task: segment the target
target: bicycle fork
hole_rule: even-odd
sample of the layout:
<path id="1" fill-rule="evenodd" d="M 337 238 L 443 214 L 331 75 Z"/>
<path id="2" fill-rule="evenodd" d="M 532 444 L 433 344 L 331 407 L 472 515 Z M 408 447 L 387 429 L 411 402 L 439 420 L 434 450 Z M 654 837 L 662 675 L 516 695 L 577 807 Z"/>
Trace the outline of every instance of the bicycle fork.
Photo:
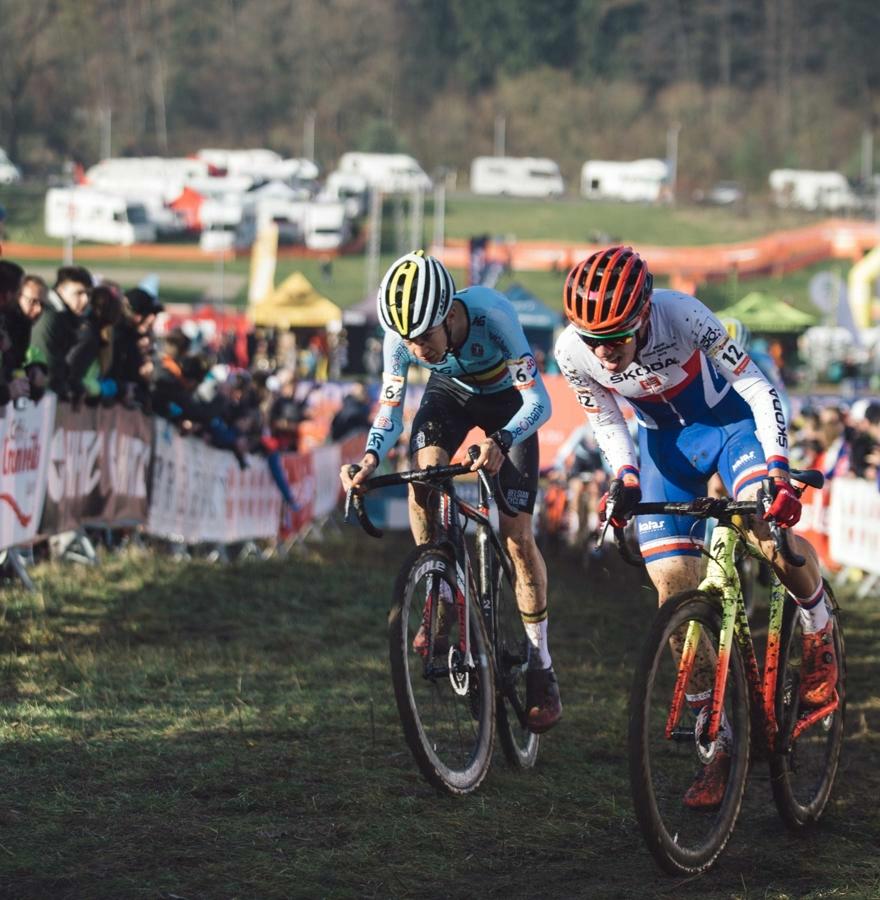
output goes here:
<path id="1" fill-rule="evenodd" d="M 743 604 L 737 601 L 740 591 L 739 578 L 733 563 L 737 532 L 732 528 L 719 523 L 713 531 L 709 562 L 706 575 L 699 589 L 722 594 L 722 621 L 718 645 L 714 682 L 712 688 L 708 723 L 704 735 L 710 746 L 718 739 L 724 703 L 724 698 L 734 637 L 748 633 L 748 623 Z M 699 622 L 691 620 L 688 625 L 681 653 L 671 706 L 666 724 L 665 735 L 667 739 L 672 739 L 686 700 L 686 692 L 698 654 L 703 630 Z M 758 684 L 756 660 L 753 652 L 745 654 L 748 670 L 754 669 L 755 680 L 752 682 L 752 671 L 748 672 L 750 684 Z"/>

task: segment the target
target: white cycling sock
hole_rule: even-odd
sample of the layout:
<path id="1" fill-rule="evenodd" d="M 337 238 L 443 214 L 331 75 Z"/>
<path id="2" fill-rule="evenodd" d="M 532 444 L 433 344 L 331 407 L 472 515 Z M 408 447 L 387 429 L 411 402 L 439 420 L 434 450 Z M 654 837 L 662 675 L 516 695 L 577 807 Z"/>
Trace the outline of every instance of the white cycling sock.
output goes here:
<path id="1" fill-rule="evenodd" d="M 552 660 L 549 652 L 547 634 L 547 611 L 546 607 L 538 613 L 521 613 L 522 618 L 529 645 L 529 667 L 546 669 L 552 665 Z"/>
<path id="2" fill-rule="evenodd" d="M 798 605 L 802 626 L 802 630 L 804 634 L 816 633 L 824 628 L 829 620 L 829 615 L 825 600 L 824 584 L 820 581 L 816 590 L 808 598 L 798 598 L 789 592 L 792 597 Z"/>

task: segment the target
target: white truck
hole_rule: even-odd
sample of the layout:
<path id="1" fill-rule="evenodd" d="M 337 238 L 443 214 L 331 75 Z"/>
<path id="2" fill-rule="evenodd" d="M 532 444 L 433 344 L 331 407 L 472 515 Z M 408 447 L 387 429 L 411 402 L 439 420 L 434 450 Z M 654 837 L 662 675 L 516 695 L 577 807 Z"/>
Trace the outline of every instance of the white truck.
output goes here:
<path id="1" fill-rule="evenodd" d="M 88 187 L 50 188 L 46 193 L 44 227 L 47 236 L 62 239 L 72 238 L 76 240 L 126 245 L 156 241 L 156 225 L 150 221 L 142 204 L 130 202 L 118 196 L 101 192 Z"/>
<path id="2" fill-rule="evenodd" d="M 369 188 L 378 190 L 384 193 L 406 193 L 418 190 L 428 192 L 432 186 L 431 180 L 416 160 L 411 156 L 404 154 L 388 154 L 380 153 L 348 152 L 341 156 L 337 169 L 341 173 L 361 176 Z"/>
<path id="3" fill-rule="evenodd" d="M 545 197 L 562 196 L 564 192 L 564 182 L 557 162 L 547 158 L 523 157 L 498 157 L 480 156 L 472 161 L 470 173 L 470 186 L 472 193 L 483 195 L 500 195 L 526 197 Z"/>
<path id="4" fill-rule="evenodd" d="M 781 208 L 796 208 L 814 211 L 836 212 L 855 207 L 859 201 L 846 178 L 841 172 L 786 169 L 777 169 L 770 172 L 768 182 L 775 205 Z"/>
<path id="5" fill-rule="evenodd" d="M 629 161 L 588 160 L 584 164 L 581 171 L 581 195 L 588 199 L 656 203 L 662 199 L 667 185 L 670 173 L 668 164 L 661 159 L 648 158 Z"/>

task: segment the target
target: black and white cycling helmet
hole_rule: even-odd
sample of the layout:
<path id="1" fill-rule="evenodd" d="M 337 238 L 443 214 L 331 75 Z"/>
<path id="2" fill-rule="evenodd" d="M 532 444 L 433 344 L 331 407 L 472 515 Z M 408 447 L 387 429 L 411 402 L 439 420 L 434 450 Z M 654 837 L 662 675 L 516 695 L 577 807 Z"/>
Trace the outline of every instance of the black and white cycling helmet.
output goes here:
<path id="1" fill-rule="evenodd" d="M 455 291 L 455 287 L 451 274 L 439 260 L 419 250 L 405 255 L 395 261 L 386 273 L 379 288 L 377 300 L 379 321 L 385 330 L 396 332 L 405 339 L 413 339 L 444 321 L 450 309 Z"/>

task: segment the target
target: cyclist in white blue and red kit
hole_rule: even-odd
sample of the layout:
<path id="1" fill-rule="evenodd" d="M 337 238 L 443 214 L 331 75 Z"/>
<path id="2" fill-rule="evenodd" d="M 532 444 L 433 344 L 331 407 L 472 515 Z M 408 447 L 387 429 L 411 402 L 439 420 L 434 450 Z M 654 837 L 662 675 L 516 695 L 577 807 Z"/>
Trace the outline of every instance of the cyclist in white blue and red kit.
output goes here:
<path id="1" fill-rule="evenodd" d="M 377 293 L 379 319 L 385 331 L 383 377 L 380 406 L 355 475 L 346 464 L 340 475 L 346 489 L 367 479 L 402 433 L 404 400 L 409 368 L 415 363 L 432 371 L 411 429 L 410 452 L 415 466 L 446 465 L 473 426 L 481 428 L 487 435 L 471 468 L 499 474 L 501 488 L 517 517 L 500 516 L 501 534 L 516 571 L 516 597 L 530 645 L 526 682 L 528 727 L 535 732 L 545 732 L 561 718 L 562 707 L 547 640 L 547 569 L 533 538 L 532 519 L 539 472 L 537 428 L 550 417 L 551 403 L 516 313 L 506 296 L 480 285 L 456 292 L 450 273 L 440 261 L 419 251 L 402 256 L 388 270 Z M 426 491 L 410 488 L 409 503 L 411 529 L 418 545 L 431 540 Z M 414 642 L 414 649 L 428 648 L 423 625 Z"/>
<path id="2" fill-rule="evenodd" d="M 622 526 L 639 501 L 686 501 L 706 494 L 707 481 L 717 471 L 730 495 L 739 500 L 755 499 L 763 479 L 770 477 L 774 496 L 767 515 L 787 528 L 800 518 L 800 499 L 789 482 L 788 437 L 782 403 L 778 393 L 709 309 L 694 297 L 673 290 L 652 290 L 652 277 L 640 256 L 629 247 L 612 247 L 596 253 L 572 268 L 566 280 L 563 299 L 569 324 L 556 343 L 556 360 L 586 413 L 601 448 L 616 476 L 608 493 L 615 498 L 611 523 Z M 816 554 L 805 539 L 791 535 L 792 548 L 808 560 L 802 568 L 790 566 L 777 553 L 766 525 L 755 517 L 751 527 L 753 537 L 800 608 L 804 645 L 800 689 L 803 704 L 821 706 L 831 697 L 837 677 L 830 618 Z M 699 581 L 704 524 L 682 516 L 638 516 L 637 526 L 641 551 L 661 603 L 678 592 L 696 587 Z M 711 808 L 721 802 L 730 759 L 722 752 L 703 768 L 683 800 L 687 806 Z M 633 407 L 638 421 L 638 456 L 617 401 L 622 397 Z M 709 690 L 688 696 L 696 711 L 707 703 Z"/>

